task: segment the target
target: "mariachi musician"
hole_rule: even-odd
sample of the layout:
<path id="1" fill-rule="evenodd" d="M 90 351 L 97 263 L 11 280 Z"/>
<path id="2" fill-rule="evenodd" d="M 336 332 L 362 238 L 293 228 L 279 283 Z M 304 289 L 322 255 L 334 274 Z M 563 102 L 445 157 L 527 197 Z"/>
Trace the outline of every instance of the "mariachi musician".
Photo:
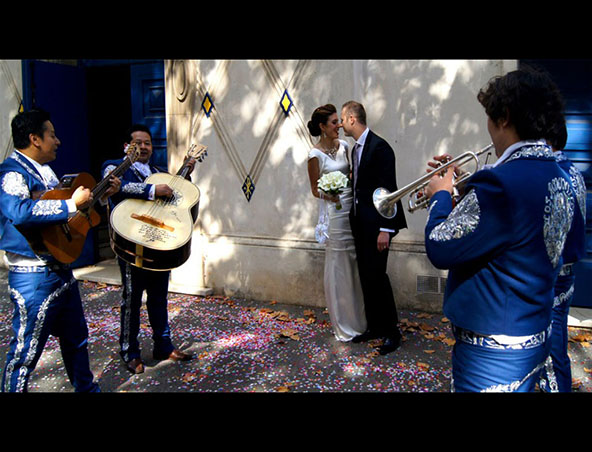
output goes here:
<path id="1" fill-rule="evenodd" d="M 585 256 L 586 187 L 582 174 L 562 151 L 567 143 L 567 130 L 565 120 L 562 119 L 549 133 L 547 140 L 552 147 L 559 166 L 565 171 L 572 183 L 576 200 L 576 205 L 571 229 L 567 237 L 563 252 L 563 265 L 556 280 L 553 305 L 553 315 L 550 356 L 543 369 L 539 386 L 543 392 L 571 392 L 572 384 L 571 362 L 568 353 L 568 327 L 567 323 L 569 311 L 574 294 L 575 282 L 574 264 Z"/>
<path id="2" fill-rule="evenodd" d="M 175 348 L 171 340 L 168 320 L 167 299 L 170 271 L 155 271 L 136 267 L 118 257 L 122 283 L 122 299 L 120 318 L 120 354 L 130 372 L 137 374 L 144 372 L 144 364 L 142 359 L 138 340 L 142 295 L 145 290 L 147 297 L 146 304 L 154 339 L 153 358 L 157 360 L 170 359 L 176 361 L 185 361 L 191 359 L 190 355 Z M 146 184 L 144 180 L 153 173 L 164 171 L 149 163 L 153 151 L 151 131 L 145 126 L 137 123 L 129 129 L 126 140 L 130 143 L 136 143 L 140 152 L 136 162 L 122 175 L 121 190 L 110 198 L 110 208 L 127 198 L 151 200 L 169 197 L 174 191 L 166 184 Z M 103 177 L 108 177 L 111 171 L 121 163 L 122 159 L 104 162 L 102 169 Z M 196 162 L 189 162 L 190 168 L 189 175 Z"/>
<path id="3" fill-rule="evenodd" d="M 65 222 L 79 210 L 86 207 L 92 196 L 90 188 L 78 187 L 69 200 L 41 199 L 36 194 L 53 189 L 58 183 L 56 175 L 47 164 L 55 159 L 60 141 L 57 137 L 49 113 L 38 109 L 16 114 L 11 123 L 15 151 L 0 165 L 0 248 L 6 252 L 5 259 L 9 266 L 8 282 L 11 300 L 14 304 L 13 334 L 6 360 L 2 382 L 2 392 L 25 392 L 31 373 L 35 368 L 50 334 L 58 337 L 65 367 L 70 381 L 76 392 L 99 392 L 90 370 L 87 346 L 88 331 L 77 283 L 69 266 L 61 264 L 51 255 L 30 244 L 41 242 L 41 228 Z M 105 196 L 119 190 L 119 180 L 114 178 Z"/>
<path id="4" fill-rule="evenodd" d="M 528 69 L 521 69 L 493 79 L 477 96 L 488 117 L 487 127 L 499 158 L 492 167 L 476 172 L 468 181 L 463 199 L 454 208 L 451 194 L 453 190 L 452 171 L 447 171 L 443 177 L 434 176 L 427 188 L 430 206 L 425 232 L 425 243 L 428 257 L 437 268 L 449 270 L 443 308 L 452 325 L 456 341 L 452 356 L 453 377 L 452 390 L 459 392 L 533 392 L 550 350 L 551 315 L 554 295 L 554 283 L 562 264 L 562 251 L 571 226 L 575 206 L 575 197 L 568 177 L 558 166 L 552 151 L 544 139 L 549 128 L 562 116 L 563 102 L 556 86 L 545 73 Z"/>

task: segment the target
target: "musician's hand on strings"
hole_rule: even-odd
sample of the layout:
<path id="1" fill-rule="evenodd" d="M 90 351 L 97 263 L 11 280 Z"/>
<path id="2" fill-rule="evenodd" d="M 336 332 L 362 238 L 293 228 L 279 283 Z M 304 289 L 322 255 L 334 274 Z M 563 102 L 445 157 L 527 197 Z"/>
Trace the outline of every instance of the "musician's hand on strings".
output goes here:
<path id="1" fill-rule="evenodd" d="M 156 185 L 155 186 L 155 197 L 162 197 L 167 198 L 172 196 L 174 192 L 173 191 L 167 184 L 158 184 Z"/>
<path id="2" fill-rule="evenodd" d="M 120 191 L 121 185 L 121 180 L 115 176 L 111 176 L 109 182 L 110 182 L 110 186 L 106 191 L 102 198 L 104 200 L 116 193 Z"/>
<path id="3" fill-rule="evenodd" d="M 81 210 L 89 207 L 93 199 L 93 197 L 90 189 L 80 186 L 76 188 L 76 189 L 72 195 L 72 198 L 74 201 L 78 210 Z"/>
<path id="4" fill-rule="evenodd" d="M 189 157 L 189 158 L 186 162 L 187 167 L 189 168 L 188 175 L 190 175 L 193 171 L 195 167 L 196 163 L 196 161 L 193 157 Z"/>

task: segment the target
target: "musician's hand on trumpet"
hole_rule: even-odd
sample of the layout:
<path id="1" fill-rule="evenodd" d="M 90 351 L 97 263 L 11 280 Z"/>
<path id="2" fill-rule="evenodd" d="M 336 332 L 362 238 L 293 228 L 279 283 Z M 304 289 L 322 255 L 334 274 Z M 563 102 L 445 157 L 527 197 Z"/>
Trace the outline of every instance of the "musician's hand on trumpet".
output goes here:
<path id="1" fill-rule="evenodd" d="M 426 195 L 427 199 L 431 198 L 433 194 L 440 190 L 446 190 L 453 195 L 458 194 L 458 186 L 455 185 L 455 180 L 467 172 L 461 168 L 453 163 L 447 170 L 440 172 L 434 176 L 438 175 L 440 179 L 445 179 L 447 173 L 450 173 L 448 178 L 451 182 L 450 188 L 447 181 L 439 181 L 442 183 L 436 183 L 432 184 L 431 182 L 426 186 L 424 191 L 420 192 L 421 196 Z M 446 164 L 454 158 L 449 154 L 444 154 L 439 156 L 435 156 L 433 161 L 428 162 L 429 169 L 425 170 L 429 173 L 437 170 L 441 166 Z M 433 189 L 438 188 L 438 191 Z"/>
<path id="2" fill-rule="evenodd" d="M 425 188 L 425 196 L 430 200 L 435 193 L 443 190 L 448 191 L 452 196 L 454 189 L 454 173 L 455 168 L 448 168 L 447 170 L 441 171 L 434 170 L 435 173 L 428 184 Z"/>

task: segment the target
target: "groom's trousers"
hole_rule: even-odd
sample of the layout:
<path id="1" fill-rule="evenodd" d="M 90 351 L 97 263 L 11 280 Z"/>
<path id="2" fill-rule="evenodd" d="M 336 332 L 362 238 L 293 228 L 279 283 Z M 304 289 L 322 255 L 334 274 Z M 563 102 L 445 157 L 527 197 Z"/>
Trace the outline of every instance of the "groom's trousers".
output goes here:
<path id="1" fill-rule="evenodd" d="M 397 310 L 390 281 L 387 273 L 388 249 L 379 253 L 377 246 L 377 242 L 379 231 L 375 225 L 367 225 L 360 216 L 350 215 L 350 221 L 354 238 L 361 283 L 364 299 L 368 330 L 377 336 L 386 337 L 393 337 L 399 335 Z"/>

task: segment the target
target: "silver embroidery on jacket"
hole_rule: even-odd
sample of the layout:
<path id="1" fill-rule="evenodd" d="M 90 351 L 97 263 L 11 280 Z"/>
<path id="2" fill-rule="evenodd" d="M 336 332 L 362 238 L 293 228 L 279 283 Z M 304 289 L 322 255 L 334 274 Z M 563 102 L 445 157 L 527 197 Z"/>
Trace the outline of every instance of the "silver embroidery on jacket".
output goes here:
<path id="1" fill-rule="evenodd" d="M 475 231 L 480 221 L 480 208 L 477 196 L 474 190 L 471 190 L 452 211 L 446 220 L 438 225 L 430 232 L 429 239 L 438 242 L 440 242 L 463 238 L 464 237 Z"/>
<path id="2" fill-rule="evenodd" d="M 580 171 L 576 167 L 572 166 L 569 169 L 569 175 L 573 186 L 576 193 L 576 197 L 583 217 L 585 220 L 586 216 L 586 188 L 585 183 Z"/>
<path id="3" fill-rule="evenodd" d="M 544 240 L 547 253 L 553 267 L 558 265 L 572 221 L 574 213 L 575 203 L 570 184 L 564 178 L 558 177 L 551 180 L 548 184 L 548 188 L 549 192 L 545 199 L 545 206 L 543 218 L 544 223 L 543 228 Z"/>
<path id="4" fill-rule="evenodd" d="M 105 169 L 103 173 L 103 178 L 107 177 L 113 170 L 117 168 L 117 166 L 115 165 L 108 165 Z"/>
<path id="5" fill-rule="evenodd" d="M 7 172 L 2 179 L 2 190 L 9 195 L 16 196 L 22 200 L 25 199 L 30 198 L 30 192 L 24 177 L 23 175 L 17 172 Z"/>
<path id="6" fill-rule="evenodd" d="M 143 193 L 146 186 L 146 184 L 144 183 L 137 183 L 133 182 L 125 185 L 121 190 L 122 192 L 130 194 L 141 194 Z"/>
<path id="7" fill-rule="evenodd" d="M 556 158 L 553 152 L 549 146 L 541 145 L 537 145 L 535 146 L 525 146 L 521 148 L 512 154 L 506 161 L 506 163 L 516 159 L 523 158 Z"/>
<path id="8" fill-rule="evenodd" d="M 62 213 L 63 211 L 61 207 L 63 202 L 60 200 L 42 200 L 37 202 L 34 206 L 32 210 L 32 216 L 43 216 L 56 215 Z"/>

